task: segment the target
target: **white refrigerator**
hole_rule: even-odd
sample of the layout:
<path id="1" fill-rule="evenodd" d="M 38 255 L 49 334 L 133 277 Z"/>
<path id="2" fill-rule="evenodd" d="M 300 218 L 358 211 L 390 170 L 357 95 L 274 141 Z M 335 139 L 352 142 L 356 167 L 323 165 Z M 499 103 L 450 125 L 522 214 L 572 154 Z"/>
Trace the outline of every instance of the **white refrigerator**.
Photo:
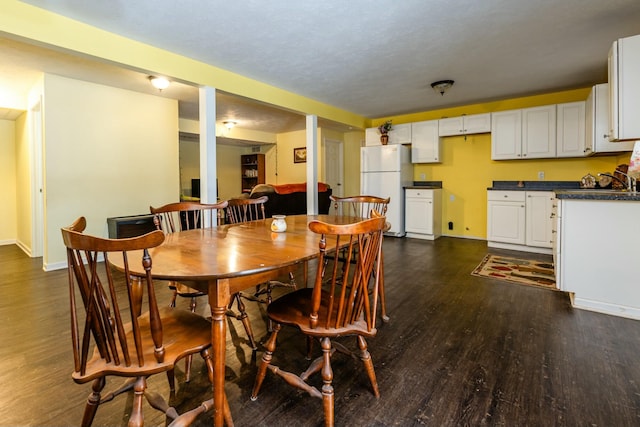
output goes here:
<path id="1" fill-rule="evenodd" d="M 386 218 L 392 228 L 385 234 L 402 238 L 405 234 L 404 213 L 404 187 L 412 184 L 413 176 L 413 167 L 410 161 L 410 150 L 408 146 L 394 144 L 381 146 L 370 146 L 361 148 L 361 194 L 386 198 L 390 197 Z"/>

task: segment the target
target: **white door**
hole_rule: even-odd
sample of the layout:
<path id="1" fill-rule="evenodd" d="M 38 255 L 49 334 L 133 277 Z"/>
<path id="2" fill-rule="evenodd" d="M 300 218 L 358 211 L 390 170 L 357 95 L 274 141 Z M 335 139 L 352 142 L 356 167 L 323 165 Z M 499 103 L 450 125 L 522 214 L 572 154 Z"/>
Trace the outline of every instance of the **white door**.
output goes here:
<path id="1" fill-rule="evenodd" d="M 325 170 L 324 177 L 324 181 L 331 187 L 333 196 L 344 197 L 344 189 L 343 182 L 344 178 L 343 155 L 343 145 L 342 141 L 328 139 L 324 139 L 324 166 Z"/>
<path id="2" fill-rule="evenodd" d="M 43 164 L 42 113 L 42 103 L 40 99 L 38 102 L 30 108 L 31 124 L 32 136 L 31 141 L 33 155 L 31 169 L 32 180 L 31 195 L 31 199 L 33 204 L 32 211 L 32 238 L 31 257 L 42 257 L 44 244 L 44 221 Z"/>

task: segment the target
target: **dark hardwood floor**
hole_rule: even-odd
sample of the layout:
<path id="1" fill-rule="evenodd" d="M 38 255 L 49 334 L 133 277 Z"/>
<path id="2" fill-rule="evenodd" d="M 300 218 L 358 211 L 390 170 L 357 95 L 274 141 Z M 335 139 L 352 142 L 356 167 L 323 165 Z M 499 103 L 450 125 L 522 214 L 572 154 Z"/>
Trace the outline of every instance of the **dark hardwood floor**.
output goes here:
<path id="1" fill-rule="evenodd" d="M 435 242 L 389 238 L 384 242 L 387 303 L 391 321 L 381 326 L 375 339 L 368 340 L 382 396 L 375 400 L 360 362 L 337 354 L 334 358 L 336 423 L 342 426 L 640 426 L 640 322 L 571 308 L 566 293 L 512 284 L 469 275 L 487 252 L 486 242 L 443 237 Z M 78 426 L 90 385 L 76 385 L 71 378 L 72 359 L 69 332 L 67 282 L 66 270 L 42 273 L 40 259 L 29 259 L 15 245 L 0 247 L 0 315 L 1 327 L 0 364 L 0 426 Z M 322 402 L 294 389 L 269 372 L 257 401 L 249 400 L 254 377 L 256 356 L 248 348 L 241 324 L 229 319 L 226 389 L 236 426 L 320 426 L 323 422 Z M 189 409 L 211 393 L 201 358 L 195 357 L 191 383 L 185 385 L 182 362 L 177 373 L 179 388 L 172 401 L 180 410 Z M 305 370 L 305 340 L 291 328 L 284 328 L 273 363 Z M 126 425 L 131 404 L 130 396 L 122 396 L 100 407 L 93 426 Z M 264 310 L 248 302 L 254 332 L 263 341 L 265 337 Z M 146 405 L 145 425 L 164 425 L 164 417 Z M 149 385 L 169 398 L 166 377 L 159 375 L 150 379 Z M 168 302 L 170 291 L 164 287 L 157 292 Z M 195 425 L 210 425 L 210 417 L 202 416 Z M 188 300 L 180 300 L 180 307 L 187 309 Z M 116 378 L 107 388 L 121 383 Z"/>

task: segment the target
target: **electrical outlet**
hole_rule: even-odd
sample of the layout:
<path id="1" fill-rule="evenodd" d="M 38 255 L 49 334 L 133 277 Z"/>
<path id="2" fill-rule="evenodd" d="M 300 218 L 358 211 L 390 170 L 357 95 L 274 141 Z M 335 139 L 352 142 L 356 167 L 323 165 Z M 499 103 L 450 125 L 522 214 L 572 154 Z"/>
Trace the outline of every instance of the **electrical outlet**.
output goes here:
<path id="1" fill-rule="evenodd" d="M 544 171 L 539 171 L 538 174 L 538 180 L 543 180 L 545 179 L 545 175 Z"/>
<path id="2" fill-rule="evenodd" d="M 420 180 L 423 181 L 427 178 L 426 177 L 425 173 L 421 173 L 420 176 Z"/>

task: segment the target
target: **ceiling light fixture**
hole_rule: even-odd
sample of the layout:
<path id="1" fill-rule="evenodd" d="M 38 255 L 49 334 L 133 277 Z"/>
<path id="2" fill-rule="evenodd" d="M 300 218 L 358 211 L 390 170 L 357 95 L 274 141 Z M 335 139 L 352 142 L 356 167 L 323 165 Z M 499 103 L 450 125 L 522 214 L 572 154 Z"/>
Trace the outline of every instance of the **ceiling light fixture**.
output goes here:
<path id="1" fill-rule="evenodd" d="M 454 84 L 454 80 L 440 80 L 442 81 L 438 81 L 431 83 L 431 87 L 437 92 L 441 94 L 441 96 L 443 96 L 445 92 L 449 90 L 452 86 Z"/>
<path id="2" fill-rule="evenodd" d="M 169 80 L 163 77 L 149 76 L 149 79 L 152 85 L 160 91 L 167 88 L 170 84 Z"/>
<path id="3" fill-rule="evenodd" d="M 236 122 L 232 121 L 224 121 L 223 123 L 226 128 L 228 129 L 232 129 L 236 124 Z"/>

